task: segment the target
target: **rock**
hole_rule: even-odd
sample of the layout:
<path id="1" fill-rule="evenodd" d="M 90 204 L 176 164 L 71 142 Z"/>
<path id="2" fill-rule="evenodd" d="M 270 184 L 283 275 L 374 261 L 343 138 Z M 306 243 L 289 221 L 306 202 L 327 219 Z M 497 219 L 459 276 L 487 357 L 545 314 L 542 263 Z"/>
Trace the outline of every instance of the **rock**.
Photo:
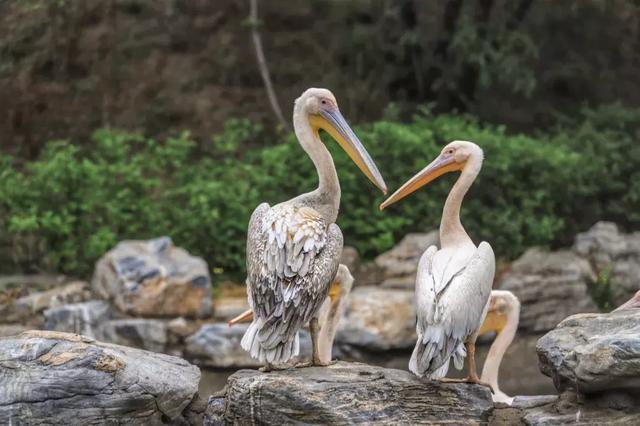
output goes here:
<path id="1" fill-rule="evenodd" d="M 640 310 L 623 310 L 608 314 L 580 314 L 569 317 L 560 323 L 557 328 L 548 333 L 539 340 L 536 349 L 538 355 L 540 368 L 543 373 L 553 378 L 554 384 L 559 391 L 574 389 L 580 394 L 586 394 L 613 390 L 630 392 L 640 395 Z"/>
<path id="2" fill-rule="evenodd" d="M 388 289 L 376 287 L 357 287 L 351 292 L 349 304 L 339 325 L 336 340 L 340 345 L 346 344 L 377 351 L 384 351 L 392 349 L 405 349 L 412 348 L 416 342 L 414 292 L 408 290 Z"/>
<path id="3" fill-rule="evenodd" d="M 207 407 L 204 415 L 203 426 L 215 426 L 224 425 L 224 418 L 225 398 L 216 396 L 210 396 L 207 403 Z"/>
<path id="4" fill-rule="evenodd" d="M 570 251 L 545 252 L 537 248 L 528 250 L 517 260 L 512 265 L 512 270 L 504 275 L 497 288 L 511 291 L 520 299 L 521 307 L 519 329 L 531 333 L 544 332 L 552 329 L 563 319 L 572 314 L 583 312 L 597 312 L 598 310 L 589 293 L 588 286 L 595 278 L 588 262 Z"/>
<path id="5" fill-rule="evenodd" d="M 512 405 L 508 406 L 500 404 L 496 406 L 489 424 L 495 426 L 508 426 L 516 424 L 524 424 L 534 426 L 567 425 L 635 425 L 640 424 L 640 410 L 632 406 L 615 408 L 602 405 L 598 401 L 588 400 L 579 400 L 573 393 L 566 393 L 559 396 L 546 395 L 542 396 L 517 396 Z"/>
<path id="6" fill-rule="evenodd" d="M 343 249 L 340 260 L 340 264 L 342 264 L 346 266 L 352 274 L 356 273 L 360 266 L 360 260 L 358 252 L 354 247 L 348 246 L 344 246 Z"/>
<path id="7" fill-rule="evenodd" d="M 110 305 L 107 302 L 98 300 L 88 302 L 65 305 L 48 309 L 44 313 L 45 321 L 44 328 L 47 330 L 76 333 L 95 338 L 102 338 L 101 330 L 100 326 L 111 318 L 112 314 Z"/>
<path id="8" fill-rule="evenodd" d="M 6 284 L 13 286 L 4 290 L 0 289 L 0 322 L 14 322 L 29 323 L 33 325 L 39 325 L 32 320 L 40 316 L 33 314 L 38 314 L 50 307 L 57 306 L 67 303 L 83 302 L 90 299 L 90 293 L 87 282 L 75 281 L 64 285 L 60 285 L 44 291 L 36 291 L 36 289 L 56 284 L 60 277 L 43 275 L 34 276 L 35 284 L 26 278 L 32 276 L 14 276 L 5 278 Z M 23 283 L 18 287 L 12 287 L 19 285 L 16 283 Z"/>
<path id="9" fill-rule="evenodd" d="M 18 324 L 8 324 L 4 325 L 0 325 L 0 337 L 14 336 L 30 329 L 29 327 L 24 325 Z"/>
<path id="10" fill-rule="evenodd" d="M 0 380 L 4 386 L 0 396 L 0 424 L 60 424 L 75 425 L 98 424 L 156 425 L 194 422 L 185 415 L 185 410 L 196 396 L 200 374 L 198 368 L 179 358 L 126 347 L 102 343 L 84 336 L 58 332 L 30 331 L 14 337 L 0 339 Z"/>
<path id="11" fill-rule="evenodd" d="M 165 352 L 167 347 L 168 339 L 167 326 L 163 321 L 156 319 L 144 319 L 119 319 L 107 321 L 102 324 L 100 331 L 101 339 L 107 342 L 134 347 L 156 352 Z"/>
<path id="12" fill-rule="evenodd" d="M 63 286 L 54 288 L 50 290 L 42 292 L 36 292 L 24 297 L 17 299 L 15 303 L 18 309 L 24 310 L 28 312 L 32 315 L 43 311 L 48 308 L 52 307 L 61 306 L 65 304 L 85 302 L 91 298 L 88 282 L 80 281 L 74 281 Z"/>
<path id="13" fill-rule="evenodd" d="M 589 230 L 576 236 L 573 248 L 575 252 L 589 261 L 597 272 L 601 275 L 601 279 L 610 281 L 614 307 L 624 302 L 640 289 L 640 232 L 628 234 L 622 234 L 614 223 L 606 222 L 598 222 Z"/>
<path id="14" fill-rule="evenodd" d="M 420 379 L 408 372 L 371 366 L 364 364 L 339 362 L 329 367 L 315 367 L 272 372 L 267 374 L 249 370 L 242 370 L 232 375 L 228 380 L 224 405 L 224 424 L 424 424 L 444 421 L 459 424 L 486 424 L 493 409 L 490 391 L 483 386 L 464 384 L 444 384 Z M 222 402 L 215 398 L 209 401 L 208 416 L 219 420 Z"/>
<path id="15" fill-rule="evenodd" d="M 174 246 L 170 238 L 164 237 L 146 241 L 122 241 L 97 262 L 92 282 L 92 288 L 101 297 L 112 302 L 122 312 L 133 315 L 151 317 L 208 317 L 212 312 L 211 295 L 211 283 L 207 265 L 202 259 L 191 255 L 183 249 Z"/>
<path id="16" fill-rule="evenodd" d="M 226 323 L 204 324 L 196 333 L 186 339 L 185 357 L 198 365 L 214 368 L 236 368 L 259 367 L 263 365 L 255 359 L 251 358 L 249 354 L 241 348 L 240 342 L 249 324 L 239 324 L 229 327 Z M 307 330 L 302 330 L 300 337 L 301 356 L 291 362 L 303 361 L 310 358 L 311 350 L 310 336 Z"/>
<path id="17" fill-rule="evenodd" d="M 418 261 L 426 249 L 430 246 L 439 244 L 439 231 L 435 230 L 428 233 L 414 233 L 408 234 L 392 249 L 378 256 L 375 260 L 376 265 L 382 269 L 384 280 L 381 284 L 386 287 L 414 288 Z"/>

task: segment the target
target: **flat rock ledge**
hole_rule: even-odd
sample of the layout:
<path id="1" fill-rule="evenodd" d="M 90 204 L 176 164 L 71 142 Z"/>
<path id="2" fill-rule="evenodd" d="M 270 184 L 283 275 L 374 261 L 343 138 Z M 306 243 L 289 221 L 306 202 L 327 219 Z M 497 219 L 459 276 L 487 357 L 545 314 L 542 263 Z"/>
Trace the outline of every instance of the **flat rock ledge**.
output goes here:
<path id="1" fill-rule="evenodd" d="M 378 367 L 357 363 L 339 362 L 327 368 L 314 367 L 261 373 L 253 370 L 242 370 L 230 376 L 224 396 L 210 397 L 204 421 L 204 425 L 247 424 L 331 424 L 335 425 L 356 424 L 429 424 L 446 422 L 456 424 L 487 424 L 493 411 L 493 406 L 490 391 L 481 385 L 459 384 L 444 384 L 421 379 L 406 371 Z"/>
<path id="2" fill-rule="evenodd" d="M 0 339 L 0 424 L 58 424 L 75 425 L 98 424 L 150 425 L 171 424 L 199 424 L 204 408 L 197 395 L 200 372 L 198 368 L 179 358 L 122 346 L 102 343 L 81 335 L 51 331 L 26 331 L 19 335 Z"/>

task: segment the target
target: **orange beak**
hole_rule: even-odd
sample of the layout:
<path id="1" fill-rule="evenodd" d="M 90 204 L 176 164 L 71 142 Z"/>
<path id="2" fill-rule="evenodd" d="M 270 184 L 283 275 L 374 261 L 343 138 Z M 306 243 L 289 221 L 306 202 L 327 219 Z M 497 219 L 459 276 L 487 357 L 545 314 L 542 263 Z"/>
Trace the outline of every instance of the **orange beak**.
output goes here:
<path id="1" fill-rule="evenodd" d="M 446 173 L 460 170 L 464 167 L 464 163 L 458 164 L 453 156 L 446 156 L 441 153 L 435 160 L 409 180 L 386 200 L 380 205 L 380 210 L 381 210 L 398 201 L 415 191 L 426 184 Z"/>
<path id="2" fill-rule="evenodd" d="M 250 309 L 241 314 L 234 318 L 229 321 L 228 322 L 229 327 L 230 327 L 238 323 L 247 322 L 248 322 L 253 320 L 253 311 Z"/>

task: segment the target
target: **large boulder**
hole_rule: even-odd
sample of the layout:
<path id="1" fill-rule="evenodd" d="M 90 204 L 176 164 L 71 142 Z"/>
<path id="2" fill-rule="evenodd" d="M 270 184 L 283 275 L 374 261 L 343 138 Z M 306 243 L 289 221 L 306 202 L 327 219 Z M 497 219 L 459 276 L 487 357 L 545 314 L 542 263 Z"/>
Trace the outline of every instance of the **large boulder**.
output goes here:
<path id="1" fill-rule="evenodd" d="M 410 289 L 415 288 L 415 281 L 419 259 L 427 248 L 432 245 L 439 245 L 439 231 L 435 230 L 428 233 L 411 233 L 406 235 L 395 247 L 388 251 L 379 255 L 375 260 L 375 264 L 382 269 L 383 280 L 381 284 L 386 287 L 396 287 Z"/>
<path id="2" fill-rule="evenodd" d="M 520 301 L 521 307 L 519 330 L 531 333 L 545 332 L 552 329 L 562 320 L 570 315 L 583 312 L 597 312 L 598 310 L 589 293 L 589 286 L 595 279 L 589 263 L 572 252 L 567 250 L 549 252 L 536 248 L 528 250 L 517 260 L 512 265 L 512 269 L 504 275 L 498 287 L 503 290 L 508 290 L 514 293 Z"/>
<path id="3" fill-rule="evenodd" d="M 536 347 L 541 371 L 552 378 L 556 387 L 560 392 L 570 388 L 582 394 L 606 391 L 626 391 L 640 396 L 640 309 L 623 310 L 608 314 L 578 314 L 561 321 L 557 328 L 548 333 L 539 340 Z"/>
<path id="4" fill-rule="evenodd" d="M 357 287 L 351 293 L 349 303 L 342 319 L 339 324 L 336 340 L 340 345 L 348 345 L 375 351 L 384 351 L 392 349 L 407 349 L 413 347 L 416 341 L 415 320 L 416 316 L 413 290 L 388 289 L 377 287 Z"/>
<path id="5" fill-rule="evenodd" d="M 364 364 L 339 362 L 327 368 L 315 367 L 272 372 L 267 374 L 248 370 L 239 371 L 229 378 L 225 396 L 210 399 L 205 424 L 430 424 L 444 422 L 459 424 L 487 424 L 493 408 L 489 389 L 480 385 L 460 384 L 445 384 L 421 379 L 405 371 L 371 366 Z"/>
<path id="6" fill-rule="evenodd" d="M 123 241 L 103 256 L 97 263 L 92 282 L 92 288 L 101 297 L 112 302 L 122 312 L 133 315 L 148 317 L 208 317 L 212 312 L 211 293 L 211 282 L 207 265 L 201 258 L 193 256 L 183 249 L 174 246 L 170 238 L 163 237 L 146 241 Z"/>
<path id="7" fill-rule="evenodd" d="M 200 372 L 198 368 L 179 358 L 116 345 L 101 343 L 84 336 L 57 332 L 29 331 L 17 336 L 0 339 L 0 381 L 2 388 L 0 395 L 0 424 L 56 424 L 77 425 L 96 424 L 157 425 L 194 422 L 194 418 L 188 418 L 187 408 L 197 394 Z"/>
<path id="8" fill-rule="evenodd" d="M 263 366 L 258 360 L 251 358 L 249 354 L 241 348 L 240 342 L 249 324 L 237 324 L 231 327 L 224 323 L 204 324 L 197 332 L 187 338 L 184 355 L 193 362 L 199 365 L 212 368 L 239 368 L 258 367 Z M 311 349 L 311 338 L 306 328 L 300 332 L 300 356 L 290 361 L 293 363 L 310 359 Z"/>
<path id="9" fill-rule="evenodd" d="M 640 289 L 640 232 L 622 234 L 614 223 L 606 222 L 598 222 L 589 230 L 576 236 L 573 248 L 575 252 L 589 261 L 602 279 L 609 280 L 614 306 L 622 304 Z"/>

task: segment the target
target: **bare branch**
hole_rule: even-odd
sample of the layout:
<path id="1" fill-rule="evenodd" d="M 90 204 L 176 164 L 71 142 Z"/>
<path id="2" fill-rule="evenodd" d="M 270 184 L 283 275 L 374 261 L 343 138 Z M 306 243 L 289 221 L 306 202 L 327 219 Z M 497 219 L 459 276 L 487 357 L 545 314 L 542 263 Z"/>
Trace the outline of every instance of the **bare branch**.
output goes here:
<path id="1" fill-rule="evenodd" d="M 265 86 L 271 107 L 281 125 L 288 130 L 290 129 L 287 121 L 285 120 L 281 110 L 272 84 L 268 67 L 264 54 L 259 31 L 258 30 L 258 0 L 250 0 L 250 15 L 249 17 L 252 37 L 259 69 Z"/>

